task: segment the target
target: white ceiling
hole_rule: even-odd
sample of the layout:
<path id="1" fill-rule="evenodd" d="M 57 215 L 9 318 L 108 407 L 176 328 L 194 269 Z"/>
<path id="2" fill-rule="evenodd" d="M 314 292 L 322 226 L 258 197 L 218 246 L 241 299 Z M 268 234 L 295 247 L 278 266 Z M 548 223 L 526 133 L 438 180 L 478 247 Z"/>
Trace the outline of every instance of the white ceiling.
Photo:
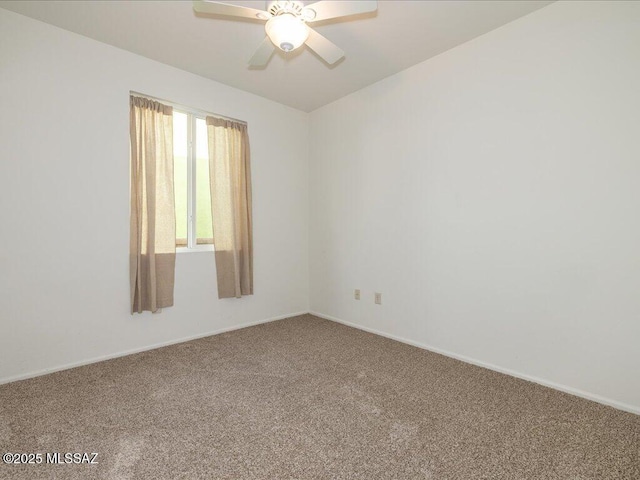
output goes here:
<path id="1" fill-rule="evenodd" d="M 347 57 L 330 68 L 306 47 L 288 54 L 278 51 L 264 69 L 249 69 L 246 63 L 265 36 L 263 22 L 194 14 L 191 1 L 0 1 L 0 7 L 46 22 L 103 42 L 308 112 L 523 16 L 552 2 L 547 0 L 446 1 L 379 1 L 377 13 L 360 15 L 330 23 L 316 24 L 314 28 L 344 50 Z M 267 1 L 226 1 L 264 10 Z"/>

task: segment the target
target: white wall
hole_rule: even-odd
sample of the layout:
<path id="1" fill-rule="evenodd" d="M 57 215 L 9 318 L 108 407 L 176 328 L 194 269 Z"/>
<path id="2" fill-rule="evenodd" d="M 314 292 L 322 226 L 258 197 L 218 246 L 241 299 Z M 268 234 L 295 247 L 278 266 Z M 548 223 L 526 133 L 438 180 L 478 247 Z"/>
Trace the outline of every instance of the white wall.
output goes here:
<path id="1" fill-rule="evenodd" d="M 0 382 L 72 364 L 272 318 L 308 311 L 308 118 L 307 114 L 13 13 L 0 8 Z M 255 295 L 241 299 L 217 300 L 213 253 L 178 254 L 176 270 L 175 306 L 157 314 L 129 315 L 128 271 L 129 197 L 128 105 L 130 89 L 192 107 L 248 121 L 252 153 L 255 260 Z"/>
<path id="2" fill-rule="evenodd" d="M 636 3 L 559 2 L 312 113 L 310 124 L 307 114 L 0 9 L 0 382 L 52 369 L 307 310 L 310 277 L 312 311 L 400 338 L 640 412 L 640 214 L 640 88 L 640 3 Z M 181 254 L 177 260 L 175 306 L 158 315 L 128 313 L 128 93 L 132 90 L 248 121 L 252 143 L 254 191 L 255 295 L 241 300 L 217 300 L 212 254 Z M 373 291 L 383 292 L 383 306 L 373 305 Z M 363 300 L 352 300 L 353 288 L 362 288 Z"/>
<path id="3" fill-rule="evenodd" d="M 559 387 L 640 413 L 640 54 L 640 2 L 559 2 L 311 113 L 310 286 L 312 311 Z M 374 291 L 382 292 L 383 306 L 373 305 Z M 354 288 L 362 289 L 362 301 L 353 300 Z"/>

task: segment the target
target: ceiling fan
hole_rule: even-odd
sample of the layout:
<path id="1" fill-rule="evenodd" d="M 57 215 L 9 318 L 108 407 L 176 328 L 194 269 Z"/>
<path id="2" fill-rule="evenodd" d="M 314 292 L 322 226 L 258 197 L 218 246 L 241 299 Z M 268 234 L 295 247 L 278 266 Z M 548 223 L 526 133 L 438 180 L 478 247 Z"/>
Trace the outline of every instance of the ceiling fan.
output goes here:
<path id="1" fill-rule="evenodd" d="M 362 0 L 350 1 L 346 0 L 336 1 L 322 0 L 305 6 L 302 1 L 284 0 L 269 1 L 266 10 L 262 10 L 236 5 L 204 0 L 194 0 L 193 7 L 196 12 L 265 20 L 265 30 L 267 35 L 249 61 L 249 66 L 265 66 L 270 59 L 276 47 L 285 52 L 290 52 L 305 44 L 326 62 L 331 65 L 344 57 L 344 52 L 340 48 L 308 26 L 308 24 L 377 10 L 377 1 L 368 1 Z"/>

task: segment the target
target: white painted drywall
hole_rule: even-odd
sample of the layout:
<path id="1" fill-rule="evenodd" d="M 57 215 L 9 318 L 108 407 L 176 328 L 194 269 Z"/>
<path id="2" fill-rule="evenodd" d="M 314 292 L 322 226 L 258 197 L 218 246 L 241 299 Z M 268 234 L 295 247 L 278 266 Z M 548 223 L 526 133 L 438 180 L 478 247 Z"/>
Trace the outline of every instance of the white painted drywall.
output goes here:
<path id="1" fill-rule="evenodd" d="M 640 254 L 640 141 L 640 66 L 639 3 L 560 2 L 312 113 L 309 140 L 307 114 L 0 9 L 0 382 L 306 310 L 311 278 L 311 310 L 366 328 L 604 400 L 629 409 L 640 411 Z M 129 89 L 249 121 L 253 153 L 256 295 L 242 300 L 217 300 L 211 254 L 179 254 L 176 275 L 176 306 L 158 315 L 128 313 L 128 95 Z M 383 292 L 383 306 L 373 305 L 373 292 Z M 362 289 L 362 301 L 351 300 L 353 288 Z M 310 213 L 307 209 L 307 185 L 311 185 Z"/>
<path id="2" fill-rule="evenodd" d="M 579 393 L 640 413 L 640 2 L 558 2 L 311 113 L 310 128 L 310 303 L 312 311 Z M 382 306 L 374 305 L 374 292 L 382 292 Z M 353 289 L 362 289 L 362 301 L 353 300 Z"/>
<path id="3" fill-rule="evenodd" d="M 87 361 L 308 310 L 308 114 L 1 9 L 0 11 L 0 382 Z M 217 300 L 213 253 L 178 254 L 176 270 L 175 305 L 159 314 L 129 315 L 128 272 L 129 196 L 129 90 L 140 92 L 192 107 L 248 121 L 252 153 L 255 260 L 255 296 L 240 299 Z"/>

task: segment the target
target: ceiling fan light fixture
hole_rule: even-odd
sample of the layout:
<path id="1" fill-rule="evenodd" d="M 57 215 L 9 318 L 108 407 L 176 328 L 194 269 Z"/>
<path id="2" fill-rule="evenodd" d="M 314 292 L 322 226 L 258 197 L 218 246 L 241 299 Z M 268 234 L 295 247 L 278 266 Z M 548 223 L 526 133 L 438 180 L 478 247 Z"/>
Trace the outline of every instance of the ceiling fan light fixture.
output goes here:
<path id="1" fill-rule="evenodd" d="M 287 53 L 298 48 L 306 41 L 309 35 L 309 29 L 305 23 L 300 19 L 292 14 L 286 13 L 273 17 L 268 20 L 265 26 L 266 33 L 274 45 Z"/>

